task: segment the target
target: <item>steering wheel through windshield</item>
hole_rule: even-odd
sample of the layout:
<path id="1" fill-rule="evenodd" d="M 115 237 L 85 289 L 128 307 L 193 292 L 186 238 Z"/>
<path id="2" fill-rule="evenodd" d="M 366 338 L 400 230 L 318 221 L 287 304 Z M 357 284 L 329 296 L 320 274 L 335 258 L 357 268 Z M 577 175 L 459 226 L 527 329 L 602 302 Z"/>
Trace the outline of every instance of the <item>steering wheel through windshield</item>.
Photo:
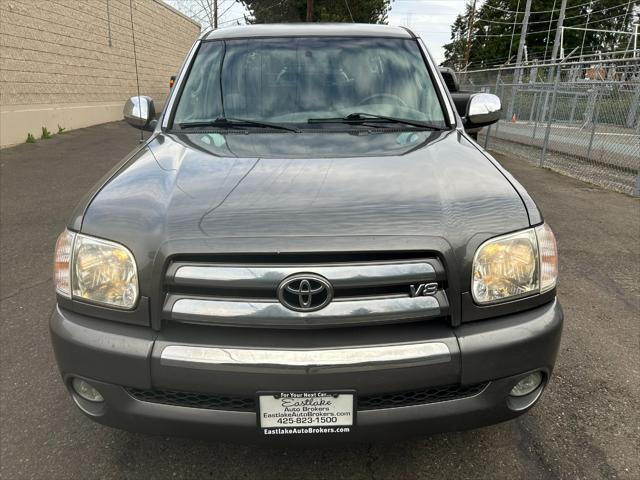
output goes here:
<path id="1" fill-rule="evenodd" d="M 402 105 L 400 106 L 408 107 L 407 103 L 399 97 L 395 95 L 386 93 L 377 93 L 379 94 L 374 94 L 367 97 L 359 102 L 358 106 L 368 104 L 373 102 L 370 101 L 380 98 L 385 98 L 395 100 L 397 104 Z"/>

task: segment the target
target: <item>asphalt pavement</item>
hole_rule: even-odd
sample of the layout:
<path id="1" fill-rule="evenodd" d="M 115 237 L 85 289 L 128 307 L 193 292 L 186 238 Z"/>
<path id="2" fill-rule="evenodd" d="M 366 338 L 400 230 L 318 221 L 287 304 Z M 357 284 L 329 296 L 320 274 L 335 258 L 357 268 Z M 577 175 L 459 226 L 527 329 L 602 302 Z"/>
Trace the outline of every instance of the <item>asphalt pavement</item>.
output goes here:
<path id="1" fill-rule="evenodd" d="M 0 271 L 0 476 L 5 479 L 175 479 L 279 478 L 294 479 L 345 478 L 361 479 L 468 478 L 493 479 L 581 479 L 640 478 L 640 422 L 637 409 L 640 396 L 640 200 L 609 192 L 512 158 L 496 156 L 534 196 L 557 235 L 560 252 L 559 296 L 566 312 L 565 330 L 555 374 L 539 405 L 517 420 L 482 429 L 383 443 L 314 448 L 261 447 L 177 438 L 153 437 L 110 429 L 91 422 L 76 409 L 61 383 L 49 339 L 48 318 L 55 302 L 51 277 L 51 260 L 54 243 L 74 205 L 86 191 L 138 142 L 138 133 L 121 122 L 74 131 L 34 144 L 0 150 Z"/>

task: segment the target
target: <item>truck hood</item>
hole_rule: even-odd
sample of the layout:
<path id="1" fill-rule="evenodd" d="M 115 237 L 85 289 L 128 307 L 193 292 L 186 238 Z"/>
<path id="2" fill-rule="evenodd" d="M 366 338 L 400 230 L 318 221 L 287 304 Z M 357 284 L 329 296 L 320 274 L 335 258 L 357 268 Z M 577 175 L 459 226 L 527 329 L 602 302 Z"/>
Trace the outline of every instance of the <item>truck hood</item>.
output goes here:
<path id="1" fill-rule="evenodd" d="M 318 250 L 327 247 L 327 237 L 341 238 L 341 249 L 356 250 L 362 249 L 362 237 L 422 237 L 443 240 L 466 257 L 470 238 L 475 246 L 482 239 L 529 226 L 527 210 L 515 188 L 502 171 L 458 131 L 405 133 L 389 129 L 389 133 L 350 134 L 345 132 L 243 134 L 160 134 L 118 170 L 94 196 L 86 209 L 82 223 L 82 232 L 126 244 L 137 258 L 152 260 L 164 244 L 179 244 L 188 250 L 206 253 L 232 248 L 247 252 L 264 250 L 287 251 L 299 248 L 298 239 L 316 238 Z"/>

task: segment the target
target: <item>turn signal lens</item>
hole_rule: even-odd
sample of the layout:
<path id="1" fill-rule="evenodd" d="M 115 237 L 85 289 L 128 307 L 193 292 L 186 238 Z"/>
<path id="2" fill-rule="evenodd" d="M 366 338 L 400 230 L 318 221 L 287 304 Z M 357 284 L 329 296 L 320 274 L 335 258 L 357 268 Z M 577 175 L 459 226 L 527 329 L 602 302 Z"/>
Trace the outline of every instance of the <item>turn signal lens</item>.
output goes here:
<path id="1" fill-rule="evenodd" d="M 54 259 L 54 267 L 53 276 L 56 292 L 62 296 L 69 298 L 71 297 L 70 276 L 70 268 L 71 258 L 75 234 L 65 229 L 58 238 L 55 246 Z"/>
<path id="2" fill-rule="evenodd" d="M 557 246 L 554 234 L 549 226 L 546 223 L 535 228 L 539 247 L 540 257 L 540 291 L 543 293 L 552 289 L 556 286 L 558 274 L 558 265 Z"/>
<path id="3" fill-rule="evenodd" d="M 539 292 L 539 273 L 538 250 L 536 235 L 534 229 L 529 229 L 524 231 L 495 238 L 481 245 L 475 255 L 473 263 L 472 294 L 475 301 L 480 304 L 488 304 L 516 298 Z"/>
<path id="4" fill-rule="evenodd" d="M 132 253 L 126 248 L 119 244 L 78 234 L 73 248 L 72 289 L 73 297 L 118 308 L 131 309 L 135 307 L 138 299 L 138 288 L 137 267 Z"/>

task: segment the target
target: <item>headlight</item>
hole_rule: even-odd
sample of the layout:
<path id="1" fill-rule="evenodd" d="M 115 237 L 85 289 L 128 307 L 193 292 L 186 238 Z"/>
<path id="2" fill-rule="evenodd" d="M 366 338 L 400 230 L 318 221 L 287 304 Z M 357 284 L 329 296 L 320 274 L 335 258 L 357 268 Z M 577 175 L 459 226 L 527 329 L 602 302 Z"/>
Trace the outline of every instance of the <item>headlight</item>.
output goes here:
<path id="1" fill-rule="evenodd" d="M 58 293 L 67 297 L 124 309 L 131 309 L 135 307 L 139 294 L 136 263 L 132 253 L 125 247 L 116 243 L 66 231 L 60 237 L 56 246 L 54 276 Z"/>
<path id="2" fill-rule="evenodd" d="M 557 253 L 555 239 L 549 226 L 545 224 L 538 227 L 491 239 L 480 246 L 474 256 L 472 278 L 472 295 L 477 304 L 490 304 L 545 292 L 555 287 L 557 278 Z"/>

